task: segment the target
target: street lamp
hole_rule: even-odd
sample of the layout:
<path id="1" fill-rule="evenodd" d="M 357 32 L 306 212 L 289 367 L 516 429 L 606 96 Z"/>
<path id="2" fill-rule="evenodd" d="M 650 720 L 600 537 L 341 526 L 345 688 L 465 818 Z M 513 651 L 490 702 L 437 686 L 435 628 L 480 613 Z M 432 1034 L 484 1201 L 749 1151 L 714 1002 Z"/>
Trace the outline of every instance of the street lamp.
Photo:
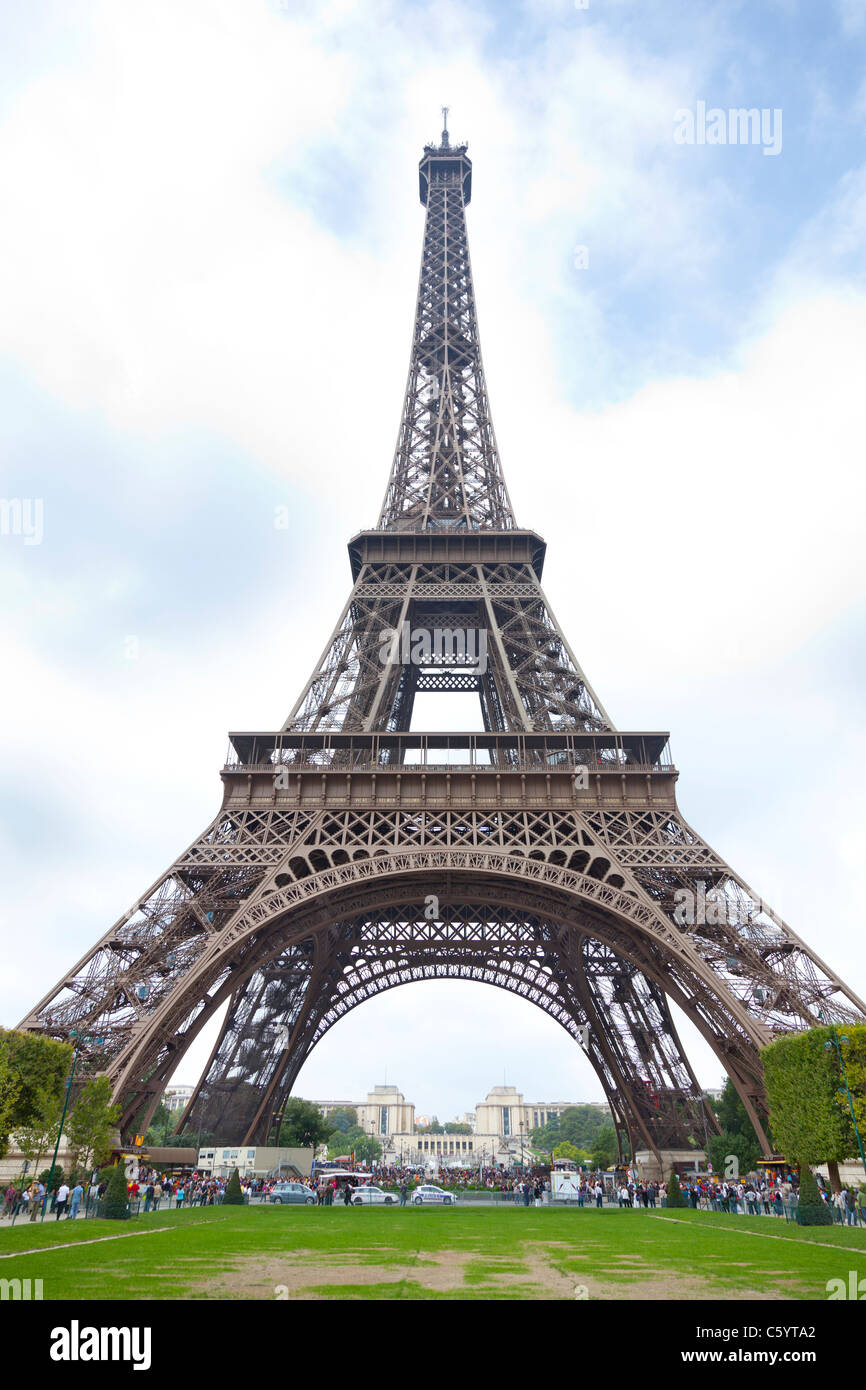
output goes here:
<path id="1" fill-rule="evenodd" d="M 866 1173 L 866 1157 L 862 1140 L 856 1119 L 844 1061 L 840 1046 L 840 1039 L 835 1026 L 831 1026 L 832 1041 L 824 1042 L 825 1049 L 835 1048 L 839 1061 L 852 1120 L 865 1173 Z M 845 1035 L 841 1035 L 841 1041 L 849 1045 L 850 1039 Z"/>
<path id="2" fill-rule="evenodd" d="M 90 1043 L 92 1039 L 91 1035 L 85 1035 L 73 1029 L 68 1036 L 77 1038 L 70 1073 L 67 1084 L 63 1107 L 48 1182 L 52 1180 L 67 1110 L 77 1062 L 82 1042 Z M 47 1191 L 40 1219 L 44 1222 L 48 1196 Z M 102 1046 L 104 1039 L 100 1037 L 96 1037 L 96 1046 Z"/>

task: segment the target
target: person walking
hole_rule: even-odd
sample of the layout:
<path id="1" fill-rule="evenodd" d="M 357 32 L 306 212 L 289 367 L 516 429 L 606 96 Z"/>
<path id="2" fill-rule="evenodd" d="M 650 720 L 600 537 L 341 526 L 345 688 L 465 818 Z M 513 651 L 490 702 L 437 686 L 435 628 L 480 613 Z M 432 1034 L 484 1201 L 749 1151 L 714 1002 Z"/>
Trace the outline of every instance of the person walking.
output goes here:
<path id="1" fill-rule="evenodd" d="M 408 1186 L 405 1178 L 401 1183 L 399 1190 L 400 1198 L 400 1205 L 404 1207 L 407 1203 L 408 1193 Z"/>
<path id="2" fill-rule="evenodd" d="M 70 1208 L 67 1219 L 76 1219 L 84 1196 L 84 1187 L 79 1179 L 71 1193 Z"/>
<path id="3" fill-rule="evenodd" d="M 57 1221 L 66 1210 L 70 1189 L 64 1179 L 60 1185 L 57 1192 L 54 1209 Z"/>
<path id="4" fill-rule="evenodd" d="M 41 1199 L 44 1191 L 39 1183 L 34 1180 L 29 1189 L 29 1220 L 32 1222 L 36 1220 L 41 1209 L 42 1203 Z"/>

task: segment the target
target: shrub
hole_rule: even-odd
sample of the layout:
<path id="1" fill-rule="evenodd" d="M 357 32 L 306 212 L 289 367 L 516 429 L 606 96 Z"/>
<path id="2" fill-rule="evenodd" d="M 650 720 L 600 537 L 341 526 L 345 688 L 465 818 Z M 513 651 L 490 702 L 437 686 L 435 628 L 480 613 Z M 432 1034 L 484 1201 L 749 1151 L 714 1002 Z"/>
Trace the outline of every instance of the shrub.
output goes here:
<path id="1" fill-rule="evenodd" d="M 667 1186 L 667 1207 L 685 1207 L 687 1203 L 680 1186 L 677 1175 L 674 1171 L 670 1177 Z"/>
<path id="2" fill-rule="evenodd" d="M 124 1164 L 117 1163 L 108 1170 L 109 1174 L 107 1190 L 100 1204 L 100 1215 L 108 1219 L 117 1219 L 124 1220 L 129 1218 L 127 1181 Z"/>
<path id="3" fill-rule="evenodd" d="M 223 1197 L 223 1205 L 242 1205 L 244 1202 L 244 1198 L 240 1183 L 238 1169 L 236 1168 L 233 1172 L 226 1187 Z"/>
<path id="4" fill-rule="evenodd" d="M 798 1223 L 804 1225 L 833 1225 L 833 1212 L 827 1203 L 821 1198 L 816 1180 L 811 1168 L 804 1164 L 801 1173 L 797 1218 Z"/>

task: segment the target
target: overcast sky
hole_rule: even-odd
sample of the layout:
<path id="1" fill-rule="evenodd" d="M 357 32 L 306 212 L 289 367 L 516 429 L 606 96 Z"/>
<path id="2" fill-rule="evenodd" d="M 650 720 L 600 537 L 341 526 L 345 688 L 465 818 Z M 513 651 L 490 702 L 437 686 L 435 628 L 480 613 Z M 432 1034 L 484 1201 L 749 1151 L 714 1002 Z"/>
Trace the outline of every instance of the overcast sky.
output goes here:
<path id="1" fill-rule="evenodd" d="M 307 677 L 348 593 L 347 538 L 376 520 L 396 439 L 423 228 L 416 163 L 448 103 L 453 138 L 467 138 L 474 168 L 469 233 L 492 410 L 517 520 L 547 538 L 546 590 L 586 672 L 619 728 L 671 729 L 683 815 L 863 995 L 866 991 L 862 890 L 866 586 L 863 461 L 866 432 L 866 11 L 860 0 L 763 0 L 763 4 L 628 0 L 481 2 L 206 0 L 32 0 L 0 11 L 0 495 L 43 501 L 42 543 L 2 535 L 2 1023 L 12 1026 L 216 814 L 228 729 L 279 727 Z M 567 1035 L 537 1009 L 482 985 L 431 983 L 393 991 L 337 1024 L 302 1070 L 298 1094 L 356 1100 L 388 1075 L 422 1111 L 445 1118 L 470 1108 L 504 1078 L 531 1099 L 600 1099 L 600 1084 Z M 677 114 L 700 104 L 774 111 L 782 147 L 677 143 Z M 684 1028 L 701 1081 L 720 1084 L 717 1059 Z M 175 1079 L 192 1083 L 210 1043 L 192 1049 Z M 274 528 L 275 507 L 289 508 L 289 529 Z"/>

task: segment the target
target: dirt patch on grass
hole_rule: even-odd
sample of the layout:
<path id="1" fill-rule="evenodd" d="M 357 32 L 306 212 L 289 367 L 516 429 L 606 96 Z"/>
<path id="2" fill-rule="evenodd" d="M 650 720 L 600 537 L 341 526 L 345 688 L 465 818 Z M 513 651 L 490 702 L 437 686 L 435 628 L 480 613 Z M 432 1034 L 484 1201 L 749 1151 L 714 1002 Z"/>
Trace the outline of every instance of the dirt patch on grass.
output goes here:
<path id="1" fill-rule="evenodd" d="M 430 1292 L 448 1293 L 463 1288 L 465 1281 L 465 1268 L 473 1256 L 449 1252 L 431 1253 L 419 1252 L 417 1256 L 399 1263 L 382 1264 L 370 1263 L 368 1257 L 361 1255 L 355 1257 L 342 1252 L 329 1261 L 321 1257 L 297 1259 L 290 1256 L 266 1259 L 256 1256 L 236 1258 L 231 1268 L 199 1285 L 196 1292 L 208 1298 L 281 1299 L 314 1299 L 326 1296 L 316 1291 L 322 1287 L 398 1284 L 408 1279 Z"/>
<path id="2" fill-rule="evenodd" d="M 407 1283 L 406 1296 L 412 1298 L 412 1290 L 458 1298 L 466 1296 L 491 1300 L 560 1301 L 591 1300 L 638 1301 L 729 1300 L 733 1301 L 768 1300 L 780 1301 L 801 1296 L 796 1288 L 723 1288 L 717 1280 L 655 1268 L 634 1256 L 608 1257 L 603 1267 L 569 1272 L 556 1266 L 569 1247 L 526 1242 L 517 1250 L 501 1256 L 450 1251 L 420 1252 L 393 1263 L 370 1262 L 369 1252 L 338 1252 L 330 1259 L 319 1252 L 291 1252 L 281 1256 L 235 1255 L 228 1267 L 201 1269 L 199 1278 L 188 1285 L 190 1296 L 204 1299 L 317 1300 L 340 1296 L 340 1290 Z"/>

